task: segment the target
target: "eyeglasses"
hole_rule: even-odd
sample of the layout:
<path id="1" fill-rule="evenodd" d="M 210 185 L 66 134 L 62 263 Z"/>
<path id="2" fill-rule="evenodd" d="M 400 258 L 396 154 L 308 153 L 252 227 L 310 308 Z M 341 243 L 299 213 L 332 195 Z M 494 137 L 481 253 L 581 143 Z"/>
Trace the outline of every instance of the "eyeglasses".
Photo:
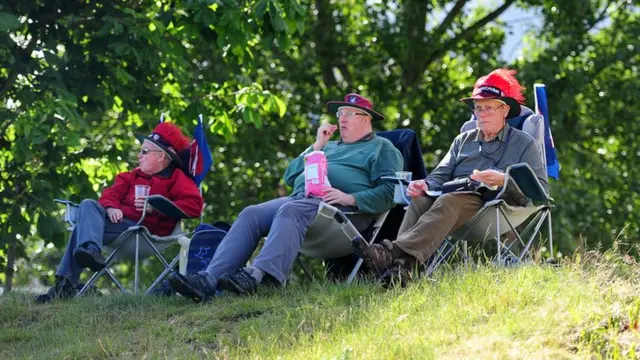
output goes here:
<path id="1" fill-rule="evenodd" d="M 480 114 L 480 113 L 484 112 L 489 115 L 494 113 L 500 108 L 504 106 L 504 104 L 501 104 L 497 106 L 475 106 L 472 111 L 476 114 Z"/>
<path id="2" fill-rule="evenodd" d="M 344 116 L 349 117 L 356 116 L 354 115 L 359 115 L 368 116 L 369 114 L 364 113 L 360 113 L 351 111 L 347 111 L 341 110 L 336 113 L 336 116 L 339 118 L 344 115 Z"/>
<path id="3" fill-rule="evenodd" d="M 152 150 L 145 148 L 143 148 L 138 152 L 142 155 L 146 155 L 151 152 L 164 152 L 161 150 Z"/>

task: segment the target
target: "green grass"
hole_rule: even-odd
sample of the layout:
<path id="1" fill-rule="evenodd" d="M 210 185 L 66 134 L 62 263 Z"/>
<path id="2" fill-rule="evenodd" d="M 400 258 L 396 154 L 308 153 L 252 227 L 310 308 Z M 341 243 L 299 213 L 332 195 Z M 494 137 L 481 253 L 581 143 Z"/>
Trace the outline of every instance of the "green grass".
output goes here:
<path id="1" fill-rule="evenodd" d="M 640 265 L 616 255 L 592 255 L 589 260 L 565 262 L 561 267 L 529 266 L 514 268 L 495 268 L 488 266 L 472 269 L 460 268 L 440 272 L 436 281 L 425 279 L 413 283 L 405 289 L 384 290 L 375 284 L 363 283 L 350 286 L 332 283 L 303 285 L 262 291 L 259 296 L 245 298 L 222 296 L 205 305 L 197 305 L 179 297 L 169 299 L 149 297 L 115 296 L 90 297 L 46 305 L 37 305 L 21 294 L 0 296 L 0 359 L 23 358 L 182 358 L 198 358 L 369 359 L 451 358 L 496 359 L 634 358 L 640 341 L 637 328 L 640 305 L 638 284 Z"/>

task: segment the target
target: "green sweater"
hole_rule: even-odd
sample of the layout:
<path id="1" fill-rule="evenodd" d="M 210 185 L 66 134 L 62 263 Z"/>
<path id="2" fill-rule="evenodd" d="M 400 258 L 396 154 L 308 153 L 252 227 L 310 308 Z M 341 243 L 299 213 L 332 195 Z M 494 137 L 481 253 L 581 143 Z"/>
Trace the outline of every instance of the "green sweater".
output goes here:
<path id="1" fill-rule="evenodd" d="M 394 176 L 396 171 L 403 171 L 403 159 L 401 154 L 389 140 L 372 134 L 355 143 L 347 143 L 335 141 L 330 141 L 322 150 L 327 158 L 328 170 L 328 178 L 332 187 L 351 195 L 355 198 L 358 209 L 365 213 L 374 214 L 381 213 L 393 207 L 394 181 L 380 179 L 384 176 Z M 303 193 L 305 188 L 304 167 L 304 155 L 314 150 L 311 146 L 299 156 L 292 161 L 285 172 L 284 178 L 286 184 L 293 187 L 292 196 Z"/>

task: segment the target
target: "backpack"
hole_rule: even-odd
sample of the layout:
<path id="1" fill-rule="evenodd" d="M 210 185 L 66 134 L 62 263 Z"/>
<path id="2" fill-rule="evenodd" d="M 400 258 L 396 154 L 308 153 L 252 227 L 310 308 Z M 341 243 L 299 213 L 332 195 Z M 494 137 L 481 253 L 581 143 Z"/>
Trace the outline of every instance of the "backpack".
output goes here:
<path id="1" fill-rule="evenodd" d="M 189 245 L 186 274 L 193 274 L 206 269 L 219 245 L 231 227 L 229 224 L 222 222 L 217 222 L 212 225 L 208 224 L 201 224 L 196 228 Z"/>
<path id="2" fill-rule="evenodd" d="M 222 222 L 217 222 L 213 224 L 201 224 L 196 228 L 189 244 L 186 271 L 187 275 L 196 273 L 206 269 L 214 255 L 217 248 L 231 227 L 229 224 Z M 170 296 L 176 294 L 169 284 L 168 279 L 164 279 L 152 292 L 155 295 Z"/>

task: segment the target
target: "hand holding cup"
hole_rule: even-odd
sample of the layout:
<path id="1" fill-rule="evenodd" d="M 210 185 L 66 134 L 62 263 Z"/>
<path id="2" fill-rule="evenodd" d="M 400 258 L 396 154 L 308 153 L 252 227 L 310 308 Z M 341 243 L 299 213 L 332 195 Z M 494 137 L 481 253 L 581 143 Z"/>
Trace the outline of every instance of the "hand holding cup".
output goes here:
<path id="1" fill-rule="evenodd" d="M 151 187 L 147 185 L 135 185 L 135 193 L 134 204 L 137 211 L 142 211 L 144 208 L 144 204 L 146 200 L 149 196 Z M 147 212 L 151 212 L 151 207 L 147 205 Z"/>

